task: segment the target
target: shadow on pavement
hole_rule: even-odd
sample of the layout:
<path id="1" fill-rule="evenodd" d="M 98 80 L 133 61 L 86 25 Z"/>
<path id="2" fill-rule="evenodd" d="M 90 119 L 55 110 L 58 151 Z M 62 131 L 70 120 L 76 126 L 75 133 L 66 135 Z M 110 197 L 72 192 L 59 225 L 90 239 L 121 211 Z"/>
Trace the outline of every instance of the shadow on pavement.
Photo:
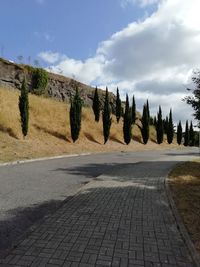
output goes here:
<path id="1" fill-rule="evenodd" d="M 35 223 L 37 222 L 46 216 L 51 214 L 72 198 L 73 197 L 69 197 L 64 200 L 65 201 L 57 200 L 53 200 L 34 205 L 30 207 L 24 208 L 18 208 L 7 212 L 2 216 L 0 215 L 3 219 L 0 220 L 0 258 L 4 257 L 8 250 L 12 248 L 14 244 L 16 244 L 17 241 L 27 230 L 29 228 Z"/>

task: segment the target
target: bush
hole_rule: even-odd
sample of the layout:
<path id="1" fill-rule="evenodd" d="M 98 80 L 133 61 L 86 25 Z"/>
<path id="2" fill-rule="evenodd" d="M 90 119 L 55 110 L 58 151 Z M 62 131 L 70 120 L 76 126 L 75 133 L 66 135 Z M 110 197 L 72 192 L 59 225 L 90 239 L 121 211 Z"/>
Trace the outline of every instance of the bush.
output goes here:
<path id="1" fill-rule="evenodd" d="M 44 69 L 40 68 L 36 68 L 33 70 L 32 79 L 32 87 L 33 91 L 36 95 L 40 95 L 45 94 L 48 82 L 48 74 Z"/>

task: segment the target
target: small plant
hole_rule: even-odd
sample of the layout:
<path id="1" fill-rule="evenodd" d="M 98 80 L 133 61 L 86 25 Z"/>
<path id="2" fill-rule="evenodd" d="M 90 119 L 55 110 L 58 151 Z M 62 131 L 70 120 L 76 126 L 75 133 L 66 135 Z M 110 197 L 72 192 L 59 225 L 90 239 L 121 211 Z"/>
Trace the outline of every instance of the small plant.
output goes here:
<path id="1" fill-rule="evenodd" d="M 32 77 L 32 84 L 33 92 L 37 95 L 41 95 L 45 93 L 46 92 L 46 88 L 48 83 L 48 74 L 45 69 L 40 68 L 36 68 L 33 70 Z"/>

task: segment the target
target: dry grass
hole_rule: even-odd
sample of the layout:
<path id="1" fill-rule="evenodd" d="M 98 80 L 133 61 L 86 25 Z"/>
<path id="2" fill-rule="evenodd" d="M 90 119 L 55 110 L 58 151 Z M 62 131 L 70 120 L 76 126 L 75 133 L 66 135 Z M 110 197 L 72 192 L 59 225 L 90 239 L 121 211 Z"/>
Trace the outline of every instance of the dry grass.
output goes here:
<path id="1" fill-rule="evenodd" d="M 110 140 L 103 146 L 102 123 L 103 122 L 95 123 L 93 113 L 90 108 L 84 108 L 83 111 L 82 127 L 79 140 L 74 144 L 72 143 L 70 135 L 69 118 L 69 105 L 52 99 L 48 99 L 32 95 L 29 96 L 30 110 L 30 121 L 28 137 L 24 140 L 21 133 L 19 112 L 18 107 L 18 100 L 19 92 L 16 90 L 0 88 L 0 161 L 3 162 L 21 159 L 57 155 L 71 153 L 94 152 L 133 150 L 158 149 L 169 147 L 167 144 L 159 145 L 155 144 L 155 130 L 151 126 L 150 133 L 150 137 L 151 141 L 146 146 L 141 143 L 141 138 L 140 131 L 137 126 L 133 126 L 133 141 L 127 146 L 123 144 L 122 121 L 117 125 L 116 121 L 114 116 L 111 128 Z M 171 148 L 176 145 L 170 145 Z"/>
<path id="2" fill-rule="evenodd" d="M 199 253 L 200 253 L 200 159 L 199 161 L 189 162 L 184 163 L 177 166 L 171 173 L 169 177 L 169 182 L 176 205 L 190 235 Z"/>

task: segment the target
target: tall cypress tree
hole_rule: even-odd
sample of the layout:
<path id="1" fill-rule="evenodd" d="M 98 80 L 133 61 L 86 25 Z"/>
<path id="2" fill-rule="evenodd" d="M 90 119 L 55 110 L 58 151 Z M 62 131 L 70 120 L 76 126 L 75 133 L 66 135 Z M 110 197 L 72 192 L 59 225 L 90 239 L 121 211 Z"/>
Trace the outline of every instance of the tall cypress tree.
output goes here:
<path id="1" fill-rule="evenodd" d="M 95 121 L 98 122 L 99 122 L 100 114 L 100 103 L 98 94 L 98 90 L 97 87 L 96 87 L 93 100 L 93 104 L 92 106 L 95 117 Z"/>
<path id="2" fill-rule="evenodd" d="M 160 144 L 163 142 L 163 131 L 164 133 L 163 128 L 162 112 L 161 107 L 159 105 L 159 111 L 157 115 L 157 122 L 156 126 L 157 138 L 157 143 Z"/>
<path id="3" fill-rule="evenodd" d="M 132 100 L 131 115 L 131 123 L 134 124 L 135 124 L 136 118 L 136 107 L 134 95 L 133 96 Z"/>
<path id="4" fill-rule="evenodd" d="M 185 128 L 184 141 L 184 146 L 188 146 L 189 144 L 189 134 L 188 123 L 188 119 L 186 122 Z"/>
<path id="5" fill-rule="evenodd" d="M 130 143 L 131 139 L 131 127 L 132 123 L 131 118 L 131 109 L 129 107 L 129 99 L 127 94 L 126 96 L 126 102 L 124 118 L 123 131 L 124 138 L 124 142 L 128 145 Z"/>
<path id="6" fill-rule="evenodd" d="M 78 139 L 81 128 L 81 123 L 82 105 L 82 99 L 80 97 L 77 86 L 75 95 L 72 100 L 71 98 L 70 116 L 71 135 L 73 142 L 74 142 Z"/>
<path id="7" fill-rule="evenodd" d="M 168 116 L 165 117 L 167 118 L 163 120 L 163 126 L 164 132 L 166 135 L 168 131 L 168 127 L 169 121 Z"/>
<path id="8" fill-rule="evenodd" d="M 150 122 L 150 112 L 148 98 L 147 100 L 146 107 L 147 111 L 147 115 L 149 119 Z"/>
<path id="9" fill-rule="evenodd" d="M 108 139 L 110 134 L 110 130 L 112 119 L 110 115 L 111 113 L 109 102 L 108 90 L 106 86 L 106 90 L 105 99 L 103 113 L 102 120 L 103 118 L 103 128 L 104 140 L 104 144 L 106 143 Z"/>
<path id="10" fill-rule="evenodd" d="M 189 144 L 190 146 L 194 146 L 195 141 L 194 136 L 195 138 L 194 133 L 193 127 L 192 120 L 190 124 L 189 135 Z"/>
<path id="11" fill-rule="evenodd" d="M 177 126 L 177 142 L 180 146 L 182 139 L 182 127 L 181 122 L 180 120 Z"/>
<path id="12" fill-rule="evenodd" d="M 141 120 L 142 125 L 141 130 L 142 137 L 144 144 L 147 144 L 149 137 L 149 116 L 147 104 L 146 105 L 144 104 L 143 108 L 143 112 Z"/>
<path id="13" fill-rule="evenodd" d="M 26 83 L 25 78 L 22 83 L 21 90 L 21 95 L 19 97 L 19 107 L 21 120 L 21 124 L 22 132 L 24 137 L 26 136 L 28 132 L 29 116 L 29 106 L 28 91 L 26 85 Z"/>
<path id="14" fill-rule="evenodd" d="M 122 114 L 122 109 L 120 95 L 119 94 L 119 90 L 117 87 L 116 100 L 116 116 L 117 122 L 118 124 Z"/>
<path id="15" fill-rule="evenodd" d="M 174 132 L 174 128 L 172 116 L 172 111 L 170 108 L 169 119 L 167 127 L 167 138 L 168 144 L 171 144 L 173 141 Z"/>

